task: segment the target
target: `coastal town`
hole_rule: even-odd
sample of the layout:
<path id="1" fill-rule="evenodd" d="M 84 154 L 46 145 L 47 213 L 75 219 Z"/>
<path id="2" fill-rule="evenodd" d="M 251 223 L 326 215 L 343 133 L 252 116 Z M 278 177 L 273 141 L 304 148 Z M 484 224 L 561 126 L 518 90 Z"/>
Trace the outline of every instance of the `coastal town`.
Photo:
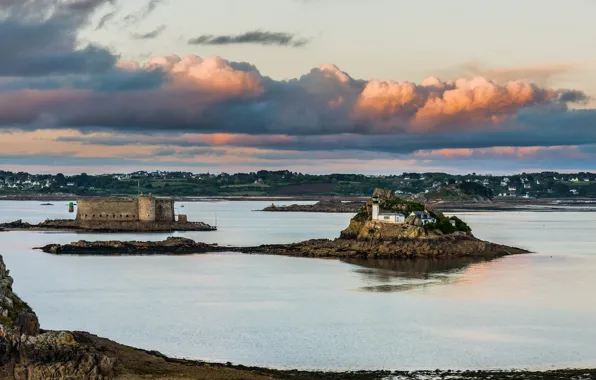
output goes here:
<path id="1" fill-rule="evenodd" d="M 596 173 L 581 172 L 575 173 L 542 172 L 538 173 L 523 173 L 511 175 L 486 175 L 474 173 L 458 175 L 442 173 L 406 173 L 387 175 L 341 174 L 316 175 L 287 171 L 262 171 L 247 173 L 208 173 L 157 171 L 141 171 L 125 174 L 89 174 L 67 175 L 35 174 L 20 172 L 0 171 L 0 198 L 34 195 L 61 195 L 95 196 L 136 194 L 139 190 L 146 193 L 153 192 L 166 196 L 294 196 L 317 195 L 366 197 L 376 188 L 391 188 L 400 196 L 430 193 L 445 186 L 458 185 L 469 193 L 488 198 L 507 199 L 596 197 Z"/>

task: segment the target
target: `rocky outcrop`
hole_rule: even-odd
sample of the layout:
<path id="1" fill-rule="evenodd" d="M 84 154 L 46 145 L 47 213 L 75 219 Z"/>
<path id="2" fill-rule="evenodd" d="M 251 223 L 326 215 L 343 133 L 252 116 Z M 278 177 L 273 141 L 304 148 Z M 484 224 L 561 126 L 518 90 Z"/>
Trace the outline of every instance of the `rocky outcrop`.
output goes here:
<path id="1" fill-rule="evenodd" d="M 263 209 L 262 211 L 275 212 L 310 212 L 333 213 L 357 213 L 365 202 L 355 201 L 344 202 L 340 200 L 323 200 L 311 205 L 301 205 L 295 204 L 287 206 L 276 206 L 273 204 Z"/>
<path id="2" fill-rule="evenodd" d="M 76 254 L 99 255 L 152 255 L 167 254 L 171 255 L 190 254 L 221 251 L 219 250 L 223 249 L 216 244 L 207 244 L 195 241 L 190 239 L 178 237 L 169 237 L 165 240 L 156 242 L 150 241 L 107 241 L 91 242 L 83 240 L 69 244 L 52 244 L 37 248 L 47 253 L 58 254 Z"/>
<path id="3" fill-rule="evenodd" d="M 316 239 L 293 244 L 265 245 L 254 247 L 240 248 L 239 251 L 247 253 L 272 254 L 305 257 L 330 258 L 366 258 L 389 259 L 435 258 L 462 257 L 493 258 L 516 254 L 528 253 L 527 250 L 486 242 L 464 234 L 422 239 L 417 237 L 392 239 L 337 239 L 333 240 L 325 239 Z"/>
<path id="4" fill-rule="evenodd" d="M 67 332 L 41 332 L 37 317 L 30 307 L 15 294 L 12 289 L 13 281 L 8 271 L 0 255 L 0 379 L 29 380 L 58 379 L 79 379 L 104 380 L 113 378 L 115 359 L 91 347 L 78 343 L 72 334 Z"/>
<path id="5" fill-rule="evenodd" d="M 148 222 L 126 221 L 89 221 L 79 222 L 75 220 L 67 219 L 63 219 L 51 220 L 49 219 L 38 224 L 32 224 L 18 220 L 13 222 L 0 224 L 0 228 L 11 230 L 26 230 L 49 231 L 80 231 L 103 232 L 159 232 L 182 231 L 215 231 L 217 228 L 202 222 L 189 222 L 183 223 L 173 222 L 169 223 L 165 222 Z"/>
<path id="6" fill-rule="evenodd" d="M 425 228 L 413 227 L 409 230 L 409 236 L 379 238 L 377 233 L 356 239 L 317 239 L 291 244 L 265 245 L 246 247 L 219 246 L 215 244 L 207 244 L 183 238 L 169 238 L 165 241 L 153 242 L 139 242 L 101 241 L 95 242 L 81 241 L 63 245 L 52 244 L 39 248 L 45 252 L 55 254 L 100 255 L 173 255 L 215 252 L 234 252 L 268 254 L 307 257 L 334 258 L 368 258 L 391 259 L 423 258 L 466 257 L 491 258 L 513 254 L 528 253 L 521 249 L 485 242 L 463 233 L 440 236 L 429 236 Z"/>

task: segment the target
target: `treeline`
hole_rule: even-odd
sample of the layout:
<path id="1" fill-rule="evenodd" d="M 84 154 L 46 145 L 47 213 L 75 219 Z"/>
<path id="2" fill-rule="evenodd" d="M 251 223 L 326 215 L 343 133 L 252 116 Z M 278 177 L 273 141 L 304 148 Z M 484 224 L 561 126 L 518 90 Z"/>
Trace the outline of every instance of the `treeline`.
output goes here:
<path id="1" fill-rule="evenodd" d="M 437 190 L 443 186 L 456 184 L 467 193 L 489 198 L 496 196 L 567 197 L 575 196 L 596 197 L 596 174 L 583 172 L 570 174 L 553 172 L 525 173 L 508 176 L 495 176 L 476 174 L 454 175 L 446 173 L 407 173 L 391 175 L 336 174 L 320 175 L 300 173 L 287 170 L 275 171 L 263 170 L 249 173 L 221 174 L 159 171 L 151 172 L 141 171 L 133 173 L 92 175 L 84 173 L 70 176 L 59 173 L 55 175 L 38 175 L 21 172 L 0 171 L 0 194 L 41 194 L 64 193 L 80 195 L 131 195 L 140 192 L 169 196 L 211 196 L 244 195 L 248 196 L 321 195 L 368 196 L 377 188 L 389 188 L 403 195 L 422 193 Z"/>

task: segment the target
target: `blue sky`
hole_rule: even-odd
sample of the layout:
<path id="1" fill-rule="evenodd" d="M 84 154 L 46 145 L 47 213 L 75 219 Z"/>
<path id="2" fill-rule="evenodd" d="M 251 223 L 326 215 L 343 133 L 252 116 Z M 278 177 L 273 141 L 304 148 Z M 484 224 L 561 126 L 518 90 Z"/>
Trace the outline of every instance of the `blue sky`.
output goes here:
<path id="1" fill-rule="evenodd" d="M 581 0 L 570 2 L 549 0 L 503 1 L 309 0 L 136 0 L 132 1 L 70 0 L 67 18 L 61 10 L 47 9 L 48 19 L 31 10 L 41 7 L 41 0 L 0 0 L 0 30 L 11 30 L 20 44 L 0 45 L 14 61 L 0 65 L 0 93 L 6 106 L 0 108 L 0 149 L 3 167 L 40 171 L 71 170 L 104 171 L 118 170 L 119 162 L 128 167 L 173 167 L 237 171 L 279 167 L 310 171 L 398 172 L 419 167 L 423 170 L 512 172 L 529 169 L 590 170 L 596 157 L 596 102 L 596 46 L 595 1 Z M 282 36 L 306 42 L 300 46 L 239 42 L 236 38 L 258 30 L 268 39 Z M 189 40 L 200 37 L 226 40 L 224 44 L 189 44 Z M 38 24 L 40 34 L 21 32 Z M 60 52 L 59 58 L 47 55 L 54 49 Z"/>

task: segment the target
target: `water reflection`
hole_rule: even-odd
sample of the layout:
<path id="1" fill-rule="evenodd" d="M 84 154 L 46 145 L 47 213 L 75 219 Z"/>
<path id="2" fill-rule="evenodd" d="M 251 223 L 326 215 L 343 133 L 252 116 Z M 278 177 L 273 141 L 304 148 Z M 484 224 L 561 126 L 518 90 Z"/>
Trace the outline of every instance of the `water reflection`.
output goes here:
<path id="1" fill-rule="evenodd" d="M 357 290 L 372 292 L 400 292 L 437 285 L 451 283 L 457 279 L 452 275 L 461 272 L 469 266 L 486 260 L 475 258 L 427 259 L 416 259 L 398 260 L 376 259 L 347 258 L 341 261 L 349 264 L 356 265 L 363 268 L 354 269 L 354 272 L 362 275 L 365 282 L 372 283 Z"/>

